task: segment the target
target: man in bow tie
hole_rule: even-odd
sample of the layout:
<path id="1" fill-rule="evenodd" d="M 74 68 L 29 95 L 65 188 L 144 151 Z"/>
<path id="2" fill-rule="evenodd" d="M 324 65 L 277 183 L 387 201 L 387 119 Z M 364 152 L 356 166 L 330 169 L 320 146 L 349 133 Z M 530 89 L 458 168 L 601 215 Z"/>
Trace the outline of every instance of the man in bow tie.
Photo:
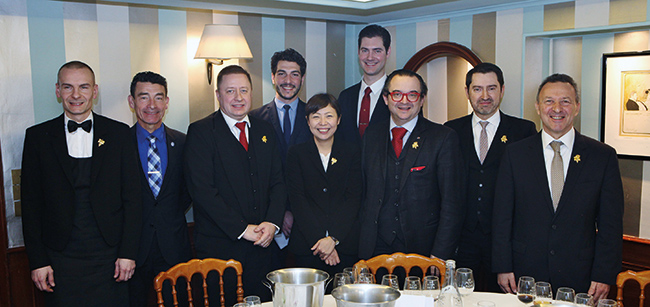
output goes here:
<path id="1" fill-rule="evenodd" d="M 140 183 L 137 177 L 137 160 L 134 142 L 125 142 L 130 136 L 128 126 L 92 112 L 93 100 L 97 98 L 98 89 L 92 69 L 83 62 L 73 61 L 65 64 L 59 69 L 55 95 L 61 100 L 64 112 L 58 117 L 27 129 L 23 154 L 21 192 L 23 196 L 23 233 L 33 281 L 38 289 L 44 292 L 48 306 L 128 306 L 128 288 L 125 282 L 131 278 L 134 272 L 140 234 L 141 216 Z"/>
<path id="2" fill-rule="evenodd" d="M 365 259 L 378 255 L 398 252 L 413 253 L 444 259 L 452 257 L 458 241 L 463 215 L 463 197 L 462 165 L 458 137 L 454 130 L 428 120 L 419 114 L 427 93 L 427 87 L 421 75 L 404 69 L 395 71 L 388 76 L 382 91 L 383 100 L 390 112 L 390 118 L 367 128 L 362 144 L 362 165 L 365 185 L 365 194 L 360 212 L 360 240 L 359 257 Z"/>
<path id="3" fill-rule="evenodd" d="M 610 285 L 614 284 L 621 267 L 622 247 L 623 190 L 616 151 L 611 147 L 581 134 L 573 127 L 574 120 L 578 115 L 580 108 L 578 87 L 570 75 L 554 74 L 545 79 L 538 89 L 535 107 L 543 125 L 543 131 L 506 147 L 501 163 L 497 181 L 492 221 L 493 257 L 493 271 L 498 273 L 498 283 L 504 292 L 517 293 L 517 278 L 523 275 L 532 276 L 537 280 L 550 282 L 554 288 L 571 287 L 577 292 L 588 292 L 596 300 L 607 297 Z"/>

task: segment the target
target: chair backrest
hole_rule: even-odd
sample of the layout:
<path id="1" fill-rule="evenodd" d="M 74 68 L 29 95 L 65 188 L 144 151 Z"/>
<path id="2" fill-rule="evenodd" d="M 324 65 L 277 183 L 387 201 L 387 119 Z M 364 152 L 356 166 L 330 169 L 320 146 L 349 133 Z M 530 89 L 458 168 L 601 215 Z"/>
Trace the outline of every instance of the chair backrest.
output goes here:
<path id="1" fill-rule="evenodd" d="M 642 307 L 644 306 L 644 298 L 645 300 L 644 290 L 645 286 L 650 283 L 650 270 L 647 271 L 637 272 L 629 270 L 628 271 L 619 273 L 617 277 L 617 282 L 616 282 L 618 290 L 617 293 L 617 300 L 620 307 L 623 307 L 623 288 L 626 281 L 632 279 L 638 282 L 640 287 L 639 306 Z"/>
<path id="2" fill-rule="evenodd" d="M 423 274 L 422 278 L 427 275 L 429 267 L 434 266 L 440 271 L 441 277 L 441 283 L 444 283 L 445 274 L 446 268 L 445 263 L 442 259 L 428 257 L 417 254 L 394 253 L 390 255 L 380 255 L 367 260 L 361 260 L 355 264 L 355 270 L 365 267 L 369 268 L 371 273 L 376 274 L 378 269 L 383 267 L 383 268 L 387 269 L 389 274 L 392 274 L 395 268 L 399 267 L 403 267 L 408 275 L 412 267 L 418 267 L 422 270 Z"/>
<path id="3" fill-rule="evenodd" d="M 188 262 L 178 264 L 166 271 L 158 274 L 154 281 L 154 285 L 157 295 L 157 303 L 159 307 L 163 307 L 164 303 L 162 294 L 163 284 L 165 280 L 170 280 L 174 304 L 174 306 L 178 306 L 178 300 L 176 287 L 177 279 L 183 276 L 187 281 L 187 288 L 188 302 L 190 307 L 194 306 L 193 301 L 191 284 L 192 278 L 195 274 L 200 274 L 202 278 L 202 285 L 204 297 L 204 306 L 209 307 L 206 277 L 210 271 L 215 271 L 219 272 L 220 301 L 220 307 L 225 307 L 225 302 L 223 282 L 223 275 L 226 268 L 232 268 L 236 271 L 237 277 L 237 302 L 243 302 L 243 292 L 242 274 L 243 270 L 240 262 L 232 259 L 225 260 L 210 258 L 205 259 L 193 259 Z"/>

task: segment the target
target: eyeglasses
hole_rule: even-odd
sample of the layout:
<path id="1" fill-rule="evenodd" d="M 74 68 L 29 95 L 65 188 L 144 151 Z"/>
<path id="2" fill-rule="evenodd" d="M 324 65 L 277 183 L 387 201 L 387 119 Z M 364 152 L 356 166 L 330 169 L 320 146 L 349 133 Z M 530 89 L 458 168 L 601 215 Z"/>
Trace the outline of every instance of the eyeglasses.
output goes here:
<path id="1" fill-rule="evenodd" d="M 416 91 L 412 91 L 407 93 L 404 93 L 400 91 L 394 91 L 389 93 L 389 94 L 391 98 L 394 102 L 402 102 L 404 97 L 406 97 L 407 101 L 412 102 L 417 102 L 419 99 L 421 94 L 420 93 Z"/>

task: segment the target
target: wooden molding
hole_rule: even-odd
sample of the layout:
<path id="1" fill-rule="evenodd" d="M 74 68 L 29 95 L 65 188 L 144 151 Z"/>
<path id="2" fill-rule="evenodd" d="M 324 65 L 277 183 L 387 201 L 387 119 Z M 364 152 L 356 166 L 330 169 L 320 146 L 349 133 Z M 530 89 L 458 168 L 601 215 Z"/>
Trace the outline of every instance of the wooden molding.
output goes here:
<path id="1" fill-rule="evenodd" d="M 468 48 L 459 44 L 451 42 L 437 42 L 423 48 L 410 58 L 408 62 L 405 64 L 404 68 L 415 72 L 425 64 L 433 59 L 444 56 L 458 56 L 469 62 L 473 67 L 483 62 L 476 54 Z"/>

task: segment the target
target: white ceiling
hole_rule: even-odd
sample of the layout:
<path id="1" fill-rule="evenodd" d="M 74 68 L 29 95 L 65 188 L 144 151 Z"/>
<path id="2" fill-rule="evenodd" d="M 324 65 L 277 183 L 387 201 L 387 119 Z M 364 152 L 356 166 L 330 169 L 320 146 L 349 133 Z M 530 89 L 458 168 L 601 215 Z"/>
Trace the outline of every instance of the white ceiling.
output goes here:
<path id="1" fill-rule="evenodd" d="M 424 18 L 435 19 L 437 15 L 441 18 L 457 15 L 472 13 L 491 12 L 510 7 L 523 7 L 550 3 L 565 2 L 570 0 L 371 0 L 367 2 L 358 2 L 354 0 L 104 0 L 100 2 L 126 3 L 160 7 L 170 7 L 204 9 L 220 11 L 248 13 L 317 19 L 334 20 L 363 23 L 397 22 L 407 19 L 411 21 Z M 59 0 L 63 1 L 89 1 L 87 0 Z"/>

